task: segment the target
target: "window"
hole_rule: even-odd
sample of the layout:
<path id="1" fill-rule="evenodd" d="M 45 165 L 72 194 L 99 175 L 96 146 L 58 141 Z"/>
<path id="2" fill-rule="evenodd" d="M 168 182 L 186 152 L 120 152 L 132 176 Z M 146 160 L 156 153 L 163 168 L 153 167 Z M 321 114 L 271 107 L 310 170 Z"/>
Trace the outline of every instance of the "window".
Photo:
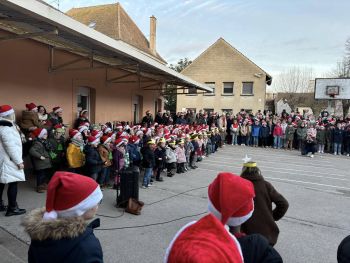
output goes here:
<path id="1" fill-rule="evenodd" d="M 243 82 L 242 93 L 242 95 L 253 95 L 253 82 Z"/>
<path id="2" fill-rule="evenodd" d="M 196 113 L 196 108 L 186 108 L 187 111 L 194 111 L 192 112 Z"/>
<path id="3" fill-rule="evenodd" d="M 233 95 L 234 87 L 234 82 L 223 82 L 223 95 Z"/>
<path id="4" fill-rule="evenodd" d="M 222 109 L 222 114 L 226 114 L 224 115 L 229 114 L 231 115 L 233 113 L 233 109 Z"/>
<path id="5" fill-rule="evenodd" d="M 214 110 L 213 108 L 204 108 L 203 111 L 204 109 L 204 113 L 205 111 L 208 115 L 208 116 L 215 111 Z"/>
<path id="6" fill-rule="evenodd" d="M 191 96 L 197 96 L 197 89 L 195 88 L 189 87 L 188 90 L 188 94 L 186 95 Z"/>
<path id="7" fill-rule="evenodd" d="M 213 89 L 213 92 L 211 93 L 206 93 L 203 95 L 208 96 L 215 96 L 215 82 L 205 82 L 205 86 L 206 85 Z"/>

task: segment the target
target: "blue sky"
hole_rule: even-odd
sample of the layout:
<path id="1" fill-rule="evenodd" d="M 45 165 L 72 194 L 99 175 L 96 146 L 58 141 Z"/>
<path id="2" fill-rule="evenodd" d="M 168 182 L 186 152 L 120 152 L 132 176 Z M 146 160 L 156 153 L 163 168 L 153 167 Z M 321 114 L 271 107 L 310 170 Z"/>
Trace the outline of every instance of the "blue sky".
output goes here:
<path id="1" fill-rule="evenodd" d="M 121 4 L 145 35 L 149 37 L 149 17 L 154 14 L 157 18 L 157 51 L 170 63 L 174 63 L 181 58 L 187 57 L 193 59 L 218 39 L 222 37 L 261 67 L 273 76 L 292 66 L 312 67 L 320 77 L 331 70 L 344 54 L 344 43 L 350 36 L 349 26 L 350 22 L 350 0 L 344 0 L 248 0 L 143 0 L 119 0 Z M 75 7 L 112 3 L 117 1 L 105 0 L 60 0 L 60 10 L 65 11 Z M 47 0 L 47 2 L 56 2 L 53 0 Z"/>

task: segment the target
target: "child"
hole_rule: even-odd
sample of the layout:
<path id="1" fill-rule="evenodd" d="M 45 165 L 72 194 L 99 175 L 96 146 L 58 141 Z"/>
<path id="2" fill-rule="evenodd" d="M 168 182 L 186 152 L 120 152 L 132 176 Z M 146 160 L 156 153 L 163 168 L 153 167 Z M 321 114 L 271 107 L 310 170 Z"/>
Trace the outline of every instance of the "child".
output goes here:
<path id="1" fill-rule="evenodd" d="M 273 246 L 276 244 L 279 232 L 278 225 L 274 222 L 281 219 L 287 211 L 289 206 L 288 201 L 279 193 L 275 189 L 270 183 L 264 180 L 260 170 L 255 162 L 246 162 L 243 166 L 241 177 L 250 181 L 253 183 L 256 196 L 254 200 L 254 211 L 251 218 L 242 225 L 242 231 L 247 234 L 259 233 L 268 239 L 269 243 Z M 276 207 L 272 211 L 272 204 L 274 203 Z"/>
<path id="2" fill-rule="evenodd" d="M 118 138 L 115 142 L 115 146 L 112 152 L 113 160 L 114 177 L 114 188 L 116 189 L 119 187 L 120 183 L 120 174 L 123 169 L 124 169 L 125 165 L 125 150 L 126 152 L 124 140 L 122 138 Z"/>
<path id="3" fill-rule="evenodd" d="M 40 128 L 36 128 L 32 133 L 35 139 L 31 148 L 29 152 L 33 162 L 37 178 L 36 191 L 39 193 L 44 193 L 47 188 L 47 184 L 50 178 L 52 166 L 49 153 L 53 149 L 47 140 L 48 134 L 46 129 Z"/>
<path id="4" fill-rule="evenodd" d="M 278 121 L 276 125 L 273 130 L 274 144 L 274 148 L 276 149 L 280 149 L 281 147 L 281 138 L 283 134 L 282 127 L 281 128 L 281 123 Z"/>
<path id="5" fill-rule="evenodd" d="M 232 145 L 237 145 L 237 141 L 239 132 L 239 125 L 236 118 L 235 120 L 234 118 L 233 123 L 230 128 L 230 133 L 232 137 Z"/>
<path id="6" fill-rule="evenodd" d="M 69 171 L 81 174 L 83 173 L 83 171 L 82 167 L 84 166 L 85 162 L 85 155 L 83 151 L 84 147 L 84 144 L 83 137 L 79 131 L 73 129 L 69 130 L 70 142 L 67 148 L 67 152 L 66 154 L 68 165 Z"/>
<path id="7" fill-rule="evenodd" d="M 86 175 L 97 181 L 97 179 L 102 170 L 103 165 L 106 165 L 108 162 L 108 160 L 104 161 L 102 159 L 97 149 L 97 148 L 100 143 L 100 139 L 93 136 L 89 136 L 88 139 L 88 144 L 85 146 L 84 151 L 86 159 L 85 167 L 85 171 Z"/>
<path id="8" fill-rule="evenodd" d="M 173 177 L 174 175 L 174 171 L 176 168 L 177 159 L 176 158 L 176 146 L 175 141 L 172 141 L 168 143 L 168 147 L 166 147 L 166 157 L 167 175 L 169 177 Z"/>
<path id="9" fill-rule="evenodd" d="M 184 141 L 183 139 L 178 142 L 178 147 L 176 149 L 177 168 L 177 173 L 184 173 L 186 171 L 185 168 L 186 158 L 184 145 Z"/>
<path id="10" fill-rule="evenodd" d="M 98 209 L 98 205 L 102 199 L 102 193 L 97 183 L 90 178 L 76 174 L 67 172 L 56 172 L 48 186 L 46 204 L 46 208 L 33 210 L 23 221 L 23 226 L 31 238 L 31 242 L 28 253 L 28 262 L 44 263 L 45 262 L 63 262 L 67 263 L 80 262 L 90 262 L 103 263 L 103 255 L 100 243 L 93 233 L 93 229 L 100 225 L 99 218 L 87 225 L 86 221 L 91 220 L 95 215 Z"/>
<path id="11" fill-rule="evenodd" d="M 203 137 L 201 133 L 199 133 L 198 136 L 198 141 L 197 139 L 198 145 L 197 156 L 197 160 L 198 162 L 202 161 L 203 157 L 203 151 L 202 153 L 203 143 Z"/>
<path id="12" fill-rule="evenodd" d="M 154 166 L 155 168 L 155 154 L 154 156 L 155 141 L 151 139 L 152 140 L 149 140 L 141 150 L 141 151 L 143 158 L 142 162 L 143 166 L 145 169 L 145 173 L 144 175 L 142 188 L 145 189 L 147 189 L 149 187 L 151 178 L 153 171 Z"/>
<path id="13" fill-rule="evenodd" d="M 197 161 L 197 151 L 199 147 L 198 144 L 197 139 L 198 141 L 198 136 L 197 134 L 193 134 L 191 138 L 192 139 L 191 142 L 193 146 L 193 151 L 191 153 L 190 158 L 189 162 L 190 160 L 190 168 L 194 169 L 198 168 L 195 164 Z"/>
<path id="14" fill-rule="evenodd" d="M 54 172 L 62 170 L 65 165 L 65 156 L 66 152 L 64 138 L 65 133 L 65 129 L 60 125 L 58 125 L 54 127 L 53 134 L 48 140 L 52 147 L 52 151 L 49 152 L 52 162 L 52 167 Z"/>
<path id="15" fill-rule="evenodd" d="M 186 161 L 185 166 L 185 170 L 187 171 L 189 170 L 190 162 L 190 158 L 191 154 L 194 150 L 194 148 L 191 142 L 190 136 L 187 134 L 185 138 L 185 146 L 184 144 L 185 151 Z"/>
<path id="16" fill-rule="evenodd" d="M 263 147 L 267 148 L 269 145 L 270 127 L 267 124 L 267 123 L 264 119 L 262 122 L 262 125 L 260 129 L 260 133 L 261 143 L 262 147 Z"/>
<path id="17" fill-rule="evenodd" d="M 165 167 L 166 159 L 166 141 L 164 138 L 160 138 L 158 142 L 157 148 L 156 148 L 154 152 L 155 158 L 155 165 L 156 181 L 161 182 L 163 181 L 163 177 L 161 177 L 161 173 Z"/>
<path id="18" fill-rule="evenodd" d="M 322 123 L 319 127 L 318 125 L 317 133 L 316 137 L 318 145 L 318 153 L 324 153 L 324 151 L 326 140 L 326 132 L 325 128 L 323 124 Z"/>
<path id="19" fill-rule="evenodd" d="M 261 127 L 258 120 L 256 120 L 254 124 L 253 126 L 252 124 L 252 134 L 253 142 L 252 146 L 254 147 L 258 147 L 259 143 L 259 136 Z"/>
<path id="20" fill-rule="evenodd" d="M 98 179 L 98 182 L 100 186 L 101 190 L 102 190 L 108 185 L 109 181 L 110 170 L 112 163 L 113 155 L 112 157 L 111 142 L 111 137 L 105 135 L 101 137 L 101 143 L 98 147 L 98 151 L 102 160 L 104 163 L 100 176 Z"/>
<path id="21" fill-rule="evenodd" d="M 286 149 L 290 148 L 288 149 L 292 150 L 293 148 L 293 143 L 295 131 L 295 128 L 291 122 L 289 122 L 285 132 L 286 134 Z"/>
<path id="22" fill-rule="evenodd" d="M 137 136 L 134 135 L 129 138 L 129 142 L 127 146 L 127 148 L 129 155 L 130 161 L 130 165 L 133 166 L 140 167 L 141 163 L 141 157 L 140 148 L 139 144 L 140 140 L 138 136 Z"/>

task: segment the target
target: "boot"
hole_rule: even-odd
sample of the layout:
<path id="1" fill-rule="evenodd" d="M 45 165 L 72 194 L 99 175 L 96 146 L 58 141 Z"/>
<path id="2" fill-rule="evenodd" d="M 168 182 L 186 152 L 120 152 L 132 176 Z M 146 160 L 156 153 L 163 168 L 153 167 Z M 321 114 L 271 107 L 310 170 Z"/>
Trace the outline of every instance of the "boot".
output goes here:
<path id="1" fill-rule="evenodd" d="M 5 215 L 6 217 L 18 215 L 21 215 L 27 212 L 26 211 L 25 209 L 20 209 L 17 204 L 16 202 L 16 206 L 12 207 L 9 206 L 7 209 L 7 211 Z"/>
<path id="2" fill-rule="evenodd" d="M 156 177 L 156 181 L 161 182 L 163 182 L 163 178 L 162 177 L 158 177 L 157 179 Z"/>
<path id="3" fill-rule="evenodd" d="M 37 193 L 45 193 L 45 189 L 46 190 L 44 185 L 41 185 L 37 186 L 37 190 L 36 188 Z"/>
<path id="4" fill-rule="evenodd" d="M 7 207 L 4 203 L 3 200 L 0 200 L 0 212 L 6 211 Z"/>

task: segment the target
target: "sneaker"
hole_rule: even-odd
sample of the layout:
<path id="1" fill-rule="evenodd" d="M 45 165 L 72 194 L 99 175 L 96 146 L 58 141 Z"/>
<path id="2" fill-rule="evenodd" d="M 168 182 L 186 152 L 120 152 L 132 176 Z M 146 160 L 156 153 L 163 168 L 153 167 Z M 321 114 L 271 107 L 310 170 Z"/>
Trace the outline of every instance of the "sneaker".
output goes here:
<path id="1" fill-rule="evenodd" d="M 337 155 L 336 151 L 334 154 L 335 155 Z"/>
<path id="2" fill-rule="evenodd" d="M 143 189 L 148 189 L 148 187 L 143 185 L 140 187 Z"/>
<path id="3" fill-rule="evenodd" d="M 312 154 L 311 153 L 310 158 L 314 158 L 314 155 Z"/>
<path id="4" fill-rule="evenodd" d="M 350 154 L 345 155 L 349 157 L 350 155 Z"/>

